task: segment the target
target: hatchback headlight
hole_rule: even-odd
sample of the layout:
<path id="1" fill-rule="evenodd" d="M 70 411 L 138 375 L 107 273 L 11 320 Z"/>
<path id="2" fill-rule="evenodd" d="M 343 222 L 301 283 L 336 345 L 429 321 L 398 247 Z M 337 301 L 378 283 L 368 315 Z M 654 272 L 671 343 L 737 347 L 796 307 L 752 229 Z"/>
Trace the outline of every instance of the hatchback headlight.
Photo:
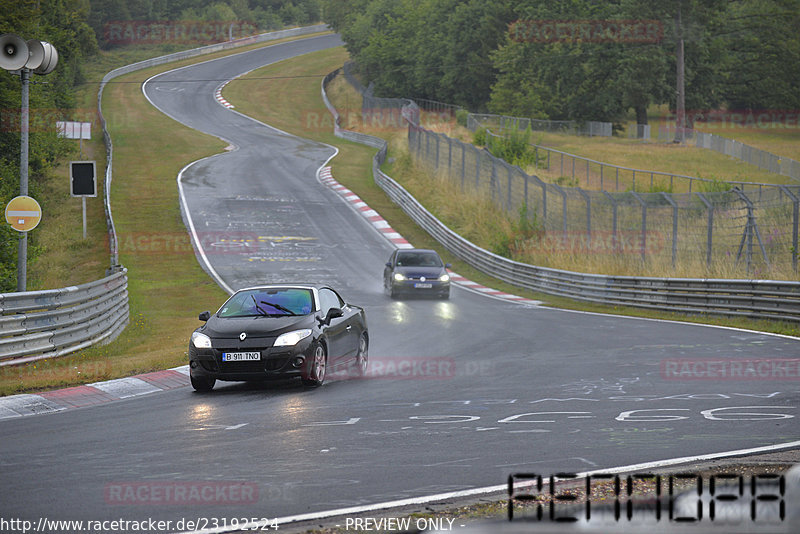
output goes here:
<path id="1" fill-rule="evenodd" d="M 285 333 L 279 336 L 275 341 L 274 346 L 293 346 L 302 340 L 310 336 L 312 332 L 311 328 L 299 330 Z"/>
<path id="2" fill-rule="evenodd" d="M 397 281 L 402 281 L 406 280 L 406 277 L 401 273 L 395 273 L 394 276 L 394 280 Z"/>
<path id="3" fill-rule="evenodd" d="M 445 273 L 441 275 L 438 280 L 441 282 L 446 282 L 450 281 L 450 276 L 446 273 Z"/>
<path id="4" fill-rule="evenodd" d="M 193 332 L 191 337 L 191 341 L 194 346 L 199 349 L 211 349 L 211 339 L 206 335 L 199 332 Z"/>

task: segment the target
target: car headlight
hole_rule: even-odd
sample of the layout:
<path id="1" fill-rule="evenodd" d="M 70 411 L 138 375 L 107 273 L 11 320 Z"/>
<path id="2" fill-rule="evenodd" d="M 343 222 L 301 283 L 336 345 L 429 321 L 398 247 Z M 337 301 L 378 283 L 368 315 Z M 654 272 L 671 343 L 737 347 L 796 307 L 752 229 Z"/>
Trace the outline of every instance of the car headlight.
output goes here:
<path id="1" fill-rule="evenodd" d="M 310 336 L 312 332 L 311 328 L 299 330 L 285 333 L 279 336 L 275 341 L 274 346 L 294 346 L 300 341 Z"/>
<path id="2" fill-rule="evenodd" d="M 450 281 L 450 276 L 446 273 L 445 273 L 441 275 L 438 280 L 441 282 L 446 282 Z"/>
<path id="3" fill-rule="evenodd" d="M 397 281 L 402 281 L 406 280 L 406 277 L 401 273 L 395 273 L 394 276 L 394 280 Z"/>
<path id="4" fill-rule="evenodd" d="M 191 341 L 194 346 L 199 349 L 211 349 L 211 339 L 206 335 L 199 332 L 193 332 L 191 337 Z"/>

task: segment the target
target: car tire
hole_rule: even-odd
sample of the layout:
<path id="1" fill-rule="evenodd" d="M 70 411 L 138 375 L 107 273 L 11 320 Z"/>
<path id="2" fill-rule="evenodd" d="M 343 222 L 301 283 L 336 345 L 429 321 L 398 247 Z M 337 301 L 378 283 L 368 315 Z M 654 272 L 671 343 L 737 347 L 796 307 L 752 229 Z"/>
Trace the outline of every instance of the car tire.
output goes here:
<path id="1" fill-rule="evenodd" d="M 444 293 L 439 297 L 443 300 L 448 300 L 450 297 L 450 292 L 448 289 L 448 291 Z"/>
<path id="2" fill-rule="evenodd" d="M 363 377 L 366 375 L 369 362 L 368 359 L 368 341 L 365 333 L 360 334 L 358 350 L 356 357 L 356 373 L 358 377 Z"/>
<path id="3" fill-rule="evenodd" d="M 314 349 L 313 356 L 307 376 L 302 379 L 304 385 L 314 387 L 319 387 L 324 383 L 327 367 L 327 356 L 325 346 L 321 343 L 317 343 Z"/>
<path id="4" fill-rule="evenodd" d="M 195 376 L 190 373 L 190 381 L 193 388 L 198 392 L 208 392 L 212 390 L 217 380 L 214 378 L 202 376 Z"/>

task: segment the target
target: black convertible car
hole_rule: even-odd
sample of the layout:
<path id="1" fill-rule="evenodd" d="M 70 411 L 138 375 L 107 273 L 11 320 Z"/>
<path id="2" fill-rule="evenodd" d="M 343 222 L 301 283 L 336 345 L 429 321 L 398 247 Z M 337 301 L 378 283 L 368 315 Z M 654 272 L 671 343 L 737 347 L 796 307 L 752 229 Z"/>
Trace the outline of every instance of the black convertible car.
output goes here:
<path id="1" fill-rule="evenodd" d="M 230 297 L 215 314 L 204 312 L 198 318 L 206 323 L 194 331 L 189 344 L 189 362 L 191 385 L 198 391 L 210 391 L 217 380 L 236 381 L 261 381 L 273 378 L 300 377 L 306 385 L 321 386 L 329 369 L 354 368 L 357 374 L 363 376 L 367 369 L 369 340 L 365 312 L 360 307 L 345 303 L 339 294 L 330 287 L 315 284 L 301 285 L 267 285 L 240 290 Z"/>

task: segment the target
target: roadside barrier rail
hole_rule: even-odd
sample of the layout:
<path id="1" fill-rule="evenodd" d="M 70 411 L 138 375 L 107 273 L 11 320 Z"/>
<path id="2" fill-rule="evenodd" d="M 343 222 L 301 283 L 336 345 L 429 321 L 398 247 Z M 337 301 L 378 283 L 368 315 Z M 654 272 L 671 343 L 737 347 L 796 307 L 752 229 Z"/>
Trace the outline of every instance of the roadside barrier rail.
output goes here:
<path id="1" fill-rule="evenodd" d="M 452 231 L 432 214 L 398 183 L 379 169 L 387 154 L 387 144 L 383 139 L 345 130 L 340 127 L 338 113 L 327 97 L 324 87 L 339 73 L 338 69 L 324 78 L 322 85 L 322 97 L 335 119 L 335 136 L 379 148 L 373 160 L 373 175 L 376 182 L 412 219 L 450 252 L 476 269 L 513 285 L 530 290 L 584 301 L 616 306 L 629 306 L 670 312 L 691 313 L 704 313 L 795 322 L 800 322 L 800 282 L 761 280 L 668 278 L 600 275 L 574 272 L 535 266 L 514 261 L 485 250 Z M 414 116 L 409 112 L 404 112 L 404 116 Z"/>
<path id="2" fill-rule="evenodd" d="M 123 270 L 102 279 L 77 286 L 48 290 L 0 294 L 0 366 L 18 364 L 46 358 L 53 358 L 103 342 L 108 342 L 116 338 L 129 322 L 127 270 Z"/>
<path id="3" fill-rule="evenodd" d="M 97 108 L 102 127 L 107 157 L 104 184 L 104 205 L 109 238 L 110 264 L 105 278 L 82 285 L 50 290 L 0 294 L 0 366 L 11 365 L 60 356 L 100 343 L 110 342 L 122 332 L 129 322 L 127 270 L 119 264 L 118 241 L 111 208 L 110 196 L 113 162 L 113 145 L 102 110 L 103 89 L 109 81 L 119 76 L 150 67 L 251 44 L 310 34 L 327 30 L 326 24 L 267 33 L 171 54 L 128 65 L 112 70 L 103 77 L 98 91 Z"/>

